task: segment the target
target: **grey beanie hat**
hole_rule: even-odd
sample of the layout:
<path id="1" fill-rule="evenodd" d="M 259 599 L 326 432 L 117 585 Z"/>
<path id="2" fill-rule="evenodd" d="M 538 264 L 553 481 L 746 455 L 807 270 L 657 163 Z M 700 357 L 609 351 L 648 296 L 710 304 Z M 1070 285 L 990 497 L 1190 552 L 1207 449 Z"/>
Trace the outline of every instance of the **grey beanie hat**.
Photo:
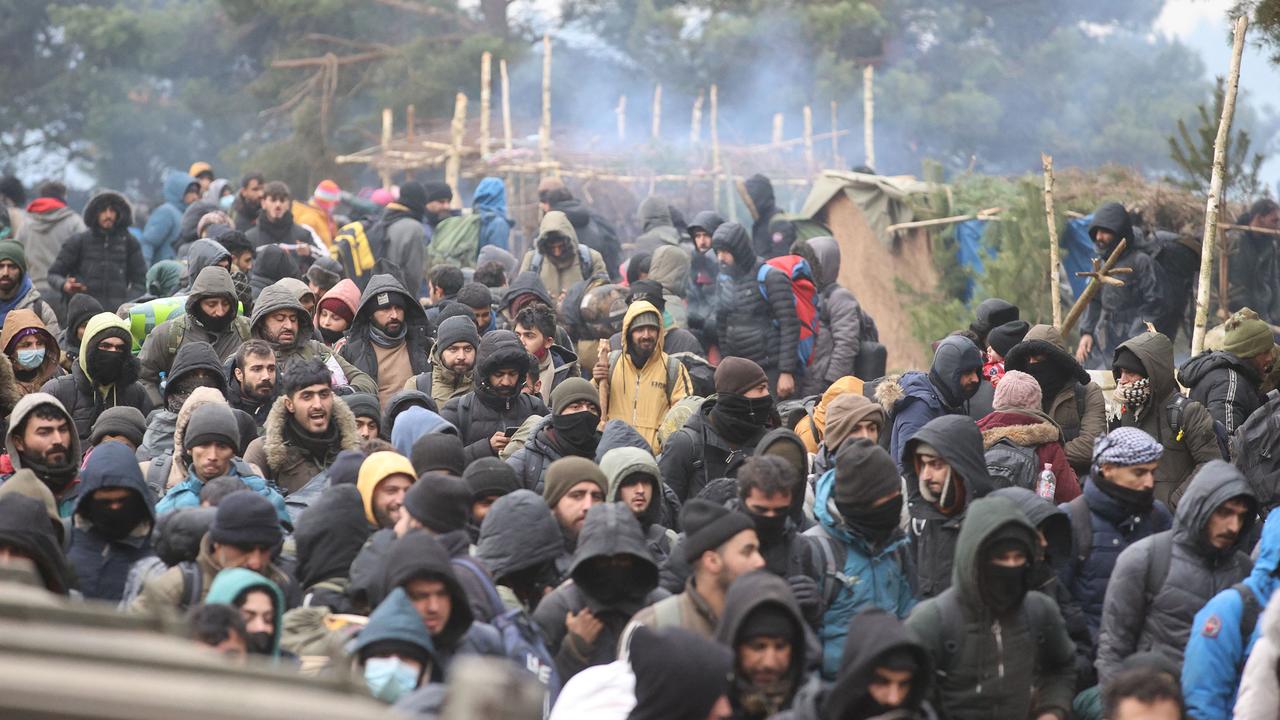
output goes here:
<path id="1" fill-rule="evenodd" d="M 183 436 L 183 450 L 188 452 L 193 448 L 215 441 L 224 443 L 238 451 L 240 444 L 239 428 L 235 417 L 229 406 L 219 403 L 209 403 L 198 406 L 191 416 Z"/>

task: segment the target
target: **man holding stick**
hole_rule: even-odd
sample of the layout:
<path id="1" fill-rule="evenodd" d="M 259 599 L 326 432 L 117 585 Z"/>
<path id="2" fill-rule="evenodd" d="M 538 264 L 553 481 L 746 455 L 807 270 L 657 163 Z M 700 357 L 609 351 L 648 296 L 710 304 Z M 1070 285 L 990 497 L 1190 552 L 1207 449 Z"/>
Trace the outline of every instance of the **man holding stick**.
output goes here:
<path id="1" fill-rule="evenodd" d="M 1131 218 L 1122 204 L 1112 202 L 1104 204 L 1095 211 L 1089 233 L 1101 258 L 1108 258 L 1118 242 L 1128 240 L 1128 247 L 1116 263 L 1111 273 L 1128 273 L 1122 285 L 1105 284 L 1086 309 L 1081 324 L 1081 337 L 1076 354 L 1078 360 L 1087 366 L 1102 367 L 1112 358 L 1121 344 L 1145 331 L 1147 323 L 1155 323 L 1161 317 L 1164 300 L 1154 259 L 1135 247 Z"/>
<path id="2" fill-rule="evenodd" d="M 687 371 L 680 361 L 667 355 L 663 350 L 664 329 L 660 312 L 651 302 L 639 300 L 630 304 L 623 321 L 621 350 L 601 354 L 593 372 L 593 379 L 601 384 L 601 400 L 605 410 L 605 420 L 622 419 L 636 429 L 657 453 L 660 449 L 657 440 L 657 430 L 669 408 L 691 393 L 692 384 Z"/>

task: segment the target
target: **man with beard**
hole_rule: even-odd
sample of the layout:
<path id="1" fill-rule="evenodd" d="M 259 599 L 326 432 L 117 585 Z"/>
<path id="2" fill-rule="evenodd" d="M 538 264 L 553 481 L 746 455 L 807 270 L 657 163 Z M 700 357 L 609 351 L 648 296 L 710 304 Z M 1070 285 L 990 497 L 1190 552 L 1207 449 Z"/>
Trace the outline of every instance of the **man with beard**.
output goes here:
<path id="1" fill-rule="evenodd" d="M 441 416 L 456 428 L 466 448 L 466 458 L 468 462 L 481 457 L 495 457 L 511 441 L 506 431 L 520 426 L 530 415 L 547 415 L 548 409 L 540 398 L 520 391 L 533 366 L 532 359 L 513 332 L 499 329 L 484 336 L 477 351 L 473 378 L 475 386 L 471 392 L 451 400 L 441 410 Z"/>
<path id="2" fill-rule="evenodd" d="M 140 382 L 147 390 L 154 403 L 159 404 L 161 395 L 160 386 L 168 376 L 179 348 L 188 342 L 196 341 L 210 344 L 219 362 L 237 353 L 242 343 L 250 338 L 250 320 L 237 313 L 238 298 L 230 274 L 219 266 L 208 266 L 198 273 L 185 300 L 185 312 L 158 325 L 145 339 L 138 357 L 140 365 Z"/>
<path id="3" fill-rule="evenodd" d="M 285 609 L 285 600 L 283 592 L 277 584 L 255 571 L 241 567 L 226 568 L 217 574 L 204 600 L 205 605 L 218 604 L 231 605 L 238 610 L 245 625 L 247 650 L 250 655 L 265 656 L 274 660 L 280 659 L 280 637 L 284 629 L 283 620 Z"/>
<path id="4" fill-rule="evenodd" d="M 127 578 L 134 563 L 152 555 L 151 535 L 154 524 L 153 498 L 129 447 L 119 442 L 105 442 L 95 448 L 84 468 L 74 512 L 67 555 L 76 572 L 80 592 L 87 598 L 115 602 L 121 599 Z"/>
<path id="5" fill-rule="evenodd" d="M 1023 340 L 1012 348 L 1005 357 L 1005 371 L 1023 371 L 1036 379 L 1042 390 L 1042 409 L 1061 429 L 1065 440 L 1064 447 L 1068 461 L 1077 474 L 1082 476 L 1089 472 L 1093 460 L 1095 439 L 1107 432 L 1106 404 L 1102 389 L 1092 381 L 1088 373 L 1069 352 L 1060 332 L 1053 325 L 1034 325 L 1027 333 Z"/>
<path id="6" fill-rule="evenodd" d="M 255 225 L 260 214 L 263 189 L 266 181 L 264 175 L 259 172 L 250 172 L 242 177 L 240 186 L 232 205 L 232 214 L 235 230 L 245 233 Z"/>
<path id="7" fill-rule="evenodd" d="M 611 663 L 618 655 L 620 637 L 630 618 L 640 609 L 666 597 L 667 593 L 657 588 L 658 570 L 647 549 L 641 529 L 629 508 L 615 503 L 594 505 L 587 514 L 568 573 L 573 582 L 564 584 L 542 599 L 533 616 L 554 656 L 561 680 L 565 681 L 587 667 Z M 566 458 L 560 463 L 572 463 L 581 459 Z M 601 476 L 600 499 L 603 500 L 603 480 Z M 594 468 L 594 463 L 580 461 Z"/>
<path id="8" fill-rule="evenodd" d="M 263 435 L 253 440 L 245 453 L 245 459 L 261 468 L 267 476 L 287 494 L 302 488 L 307 482 L 330 466 L 339 452 L 357 447 L 359 441 L 352 412 L 345 403 L 334 401 L 333 384 L 329 369 L 317 360 L 294 361 L 285 371 L 280 386 L 280 394 L 270 411 Z"/>
<path id="9" fill-rule="evenodd" d="M 610 411 L 607 420 L 620 419 L 634 427 L 655 450 L 660 451 L 662 446 L 657 442 L 657 430 L 669 409 L 683 398 L 692 394 L 692 383 L 683 364 L 665 353 L 663 347 L 666 331 L 659 311 L 652 303 L 637 300 L 629 306 L 622 323 L 623 349 L 600 357 L 593 369 L 593 378 L 599 382 L 607 382 L 609 391 L 608 407 Z"/>
<path id="10" fill-rule="evenodd" d="M 357 485 L 364 503 L 366 518 L 375 530 L 391 529 L 401 520 L 405 495 L 416 479 L 416 474 L 410 460 L 397 452 L 381 451 L 370 454 L 361 465 Z"/>
<path id="11" fill-rule="evenodd" d="M 267 420 L 272 406 L 276 398 L 277 368 L 275 353 L 266 342 L 256 339 L 250 339 L 240 346 L 233 359 L 228 362 L 229 378 L 227 392 L 228 402 L 233 409 L 241 410 L 252 416 L 260 433 Z"/>
<path id="12" fill-rule="evenodd" d="M 994 497 L 973 502 L 956 543 L 954 585 L 939 596 L 922 602 L 912 612 L 906 626 L 919 638 L 938 673 L 937 706 L 949 719 L 1014 718 L 1061 719 L 1069 716 L 1074 692 L 1073 645 L 1053 599 L 1031 589 L 1039 555 L 1037 531 L 1009 499 Z"/>
<path id="13" fill-rule="evenodd" d="M 470 309 L 475 317 L 475 323 L 478 333 L 482 335 L 497 327 L 493 311 L 493 298 L 492 291 L 486 286 L 477 282 L 469 282 L 464 284 L 455 297 L 456 301 Z"/>
<path id="14" fill-rule="evenodd" d="M 826 546 L 821 554 L 831 559 L 822 586 L 826 608 L 822 618 L 820 635 L 823 645 L 822 675 L 825 679 L 834 680 L 840 667 L 850 621 L 854 616 L 868 608 L 879 608 L 904 619 L 916 604 L 909 543 L 899 524 L 904 501 L 901 482 L 894 463 L 885 451 L 870 439 L 854 438 L 843 444 L 836 457 L 835 466 L 815 481 L 813 510 L 818 523 L 806 533 L 815 542 Z M 837 577 L 858 578 L 858 582 L 849 584 L 837 582 Z"/>
<path id="15" fill-rule="evenodd" d="M 285 284 L 279 282 L 265 287 L 255 302 L 251 323 L 252 337 L 265 341 L 275 352 L 279 373 L 285 373 L 292 362 L 316 360 L 326 366 L 330 371 L 339 394 L 358 392 L 378 394 L 378 384 L 363 371 L 313 337 L 311 315 Z"/>
<path id="16" fill-rule="evenodd" d="M 162 404 L 147 417 L 147 429 L 138 453 L 139 462 L 144 462 L 172 450 L 180 410 L 196 388 L 203 387 L 214 388 L 224 396 L 228 388 L 219 357 L 208 343 L 197 341 L 185 343 L 178 351 L 168 377 L 164 379 L 162 395 L 157 398 Z"/>
<path id="17" fill-rule="evenodd" d="M 1206 351 L 1184 363 L 1178 373 L 1179 384 L 1189 388 L 1189 397 L 1205 406 L 1215 421 L 1222 424 L 1227 434 L 1233 436 L 1249 417 L 1267 402 L 1267 395 L 1261 387 L 1277 361 L 1278 352 L 1271 326 L 1246 308 L 1226 320 L 1224 342 L 1220 351 Z"/>
<path id="18" fill-rule="evenodd" d="M 715 371 L 716 395 L 704 402 L 699 410 L 682 428 L 667 439 L 658 460 L 663 479 L 681 501 L 696 497 L 713 479 L 735 476 L 741 462 L 754 453 L 754 449 L 766 431 L 778 424 L 774 403 L 768 389 L 768 378 L 759 365 L 745 358 L 726 357 Z"/>
<path id="19" fill-rule="evenodd" d="M 890 455 L 899 463 L 899 472 L 905 472 L 909 464 L 903 453 L 904 447 L 920 429 L 936 418 L 947 415 L 968 415 L 967 403 L 977 392 L 981 383 L 982 355 L 977 346 L 966 337 L 955 335 L 946 338 L 937 347 L 929 372 L 910 371 L 897 377 L 887 376 L 875 389 L 875 398 L 891 415 Z"/>
<path id="20" fill-rule="evenodd" d="M 261 199 L 261 207 L 256 224 L 245 231 L 246 239 L 257 249 L 269 244 L 300 245 L 310 248 L 313 242 L 313 235 L 307 228 L 294 222 L 291 208 L 292 204 L 291 192 L 287 185 L 280 181 L 271 181 L 264 186 Z"/>
<path id="21" fill-rule="evenodd" d="M 790 707 L 797 693 L 807 680 L 809 631 L 785 581 L 769 573 L 755 572 L 740 577 L 731 585 L 725 598 L 723 615 L 716 629 L 715 639 L 733 650 L 735 658 L 732 683 L 729 694 L 735 717 L 745 720 L 766 720 Z"/>
<path id="22" fill-rule="evenodd" d="M 579 242 L 574 226 L 564 212 L 553 210 L 543 216 L 534 246 L 525 254 L 520 266 L 520 272 L 531 271 L 538 275 L 544 287 L 551 297 L 557 297 L 576 283 L 598 274 L 608 274 L 602 255 L 597 251 Z"/>
<path id="23" fill-rule="evenodd" d="M 551 398 L 552 415 L 539 424 L 525 445 L 510 456 L 506 461 L 516 473 L 520 486 L 540 493 L 543 489 L 545 472 L 550 465 L 561 458 L 573 456 L 594 459 L 601 436 L 597 429 L 600 419 L 599 398 L 595 387 L 588 381 L 578 376 L 567 380 L 553 391 Z"/>
<path id="24" fill-rule="evenodd" d="M 644 531 L 649 548 L 656 562 L 661 566 L 667 562 L 678 539 L 678 534 L 667 526 L 675 523 L 665 519 L 667 515 L 659 469 L 656 460 L 648 450 L 632 446 L 617 446 L 603 452 L 600 462 L 601 469 L 609 480 L 609 491 L 606 498 L 607 502 L 619 502 L 630 508 Z M 603 438 L 598 452 L 605 450 Z M 627 431 L 632 431 L 630 427 L 622 426 Z"/>
<path id="25" fill-rule="evenodd" d="M 154 406 L 137 380 L 138 364 L 130 353 L 132 338 L 127 322 L 112 313 L 105 312 L 92 317 L 87 323 L 78 359 L 70 374 L 51 379 L 41 390 L 56 397 L 74 420 L 78 437 L 82 440 L 88 437 L 97 418 L 105 408 L 124 405 L 136 408 L 146 416 Z"/>
<path id="26" fill-rule="evenodd" d="M 440 321 L 430 358 L 431 362 L 429 371 L 414 376 L 405 386 L 430 395 L 439 408 L 445 406 L 449 401 L 466 394 L 474 388 L 472 377 L 480 336 L 474 323 L 464 316 L 453 316 Z"/>
<path id="27" fill-rule="evenodd" d="M 709 639 L 713 638 L 717 625 L 726 610 L 726 596 L 735 580 L 764 566 L 755 529 L 749 516 L 705 500 L 693 499 L 681 510 L 680 521 L 685 533 L 683 540 L 676 550 L 682 553 L 692 570 L 682 592 L 637 611 L 623 634 L 622 644 L 626 646 L 636 627 L 645 626 L 655 628 L 680 627 Z"/>
<path id="28" fill-rule="evenodd" d="M 1161 320 L 1165 304 L 1156 262 L 1137 245 L 1130 215 L 1121 203 L 1109 202 L 1094 211 L 1089 233 L 1099 258 L 1108 259 L 1121 240 L 1128 240 L 1125 252 L 1114 266 L 1115 270 L 1129 269 L 1122 286 L 1104 285 L 1087 308 L 1080 323 L 1081 335 L 1076 354 L 1077 360 L 1091 367 L 1100 367 L 1114 356 L 1121 344 L 1142 334 L 1147 324 L 1156 324 Z"/>
<path id="29" fill-rule="evenodd" d="M 385 405 L 393 394 L 403 389 L 411 376 L 427 371 L 431 346 L 431 328 L 424 312 L 414 296 L 392 275 L 380 274 L 371 278 L 363 293 L 355 316 L 347 335 L 347 342 L 338 353 L 377 381 L 379 401 Z"/>
<path id="30" fill-rule="evenodd" d="M 566 552 L 573 553 L 577 547 L 579 538 L 591 507 L 604 503 L 608 482 L 600 468 L 593 461 L 579 457 L 566 457 L 552 463 L 546 470 L 542 495 L 559 524 Z"/>
<path id="31" fill-rule="evenodd" d="M 29 468 L 49 488 L 58 504 L 59 515 L 69 518 L 79 497 L 75 486 L 81 454 L 81 444 L 70 415 L 54 395 L 43 393 L 34 393 L 21 397 L 8 420 L 9 431 L 6 437 L 6 451 L 15 471 Z"/>
<path id="32" fill-rule="evenodd" d="M 99 300 L 103 307 L 112 310 L 145 292 L 145 277 L 148 265 L 139 242 L 129 231 L 132 220 L 132 210 L 127 200 L 115 192 L 103 192 L 90 200 L 85 209 L 84 216 L 87 230 L 69 238 L 58 251 L 57 257 L 48 269 L 48 282 L 67 298 L 79 293 L 87 293 Z"/>
<path id="33" fill-rule="evenodd" d="M 20 244 L 11 240 L 0 242 L 0 324 L 3 324 L 9 313 L 16 310 L 29 309 L 39 318 L 49 333 L 56 337 L 60 332 L 57 316 L 52 306 L 34 286 L 28 274 L 25 250 Z"/>

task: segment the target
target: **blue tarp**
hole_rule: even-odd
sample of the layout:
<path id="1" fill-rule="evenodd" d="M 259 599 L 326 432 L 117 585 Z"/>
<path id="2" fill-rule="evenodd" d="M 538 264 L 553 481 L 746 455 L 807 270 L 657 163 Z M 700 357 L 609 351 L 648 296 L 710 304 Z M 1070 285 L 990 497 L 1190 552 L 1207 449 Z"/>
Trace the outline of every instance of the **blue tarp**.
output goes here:
<path id="1" fill-rule="evenodd" d="M 1087 285 L 1089 278 L 1076 277 L 1075 273 L 1092 271 L 1091 261 L 1097 252 L 1087 231 L 1094 217 L 1091 215 L 1081 218 L 1067 220 L 1065 231 L 1060 239 L 1060 249 L 1065 251 L 1061 259 L 1075 297 L 1079 297 Z"/>
<path id="2" fill-rule="evenodd" d="M 988 221 L 975 219 L 959 223 L 954 226 L 954 233 L 957 249 L 957 258 L 960 265 L 971 272 L 963 300 L 965 304 L 969 302 L 984 271 L 984 258 L 994 258 L 994 253 L 990 247 L 983 244 L 982 239 Z"/>

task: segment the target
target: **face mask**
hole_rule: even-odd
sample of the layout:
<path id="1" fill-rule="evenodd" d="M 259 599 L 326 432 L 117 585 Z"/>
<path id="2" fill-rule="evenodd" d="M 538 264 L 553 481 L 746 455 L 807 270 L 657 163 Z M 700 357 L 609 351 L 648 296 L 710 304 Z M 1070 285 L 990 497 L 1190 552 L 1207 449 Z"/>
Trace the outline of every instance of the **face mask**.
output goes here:
<path id="1" fill-rule="evenodd" d="M 596 446 L 598 442 L 597 429 L 600 418 L 595 412 L 579 412 L 570 414 L 553 416 L 552 423 L 557 439 L 564 450 L 574 454 L 582 453 L 594 457 Z"/>
<path id="2" fill-rule="evenodd" d="M 772 545 L 782 539 L 786 530 L 787 515 L 783 514 L 767 516 L 749 513 L 754 523 L 761 545 Z"/>
<path id="3" fill-rule="evenodd" d="M 234 201 L 234 195 L 230 194 L 224 196 L 219 199 L 219 207 L 225 212 L 229 212 L 232 208 Z"/>
<path id="4" fill-rule="evenodd" d="M 1027 365 L 1024 371 L 1033 377 L 1041 387 L 1043 399 L 1042 406 L 1047 407 L 1053 400 L 1066 384 L 1069 379 L 1057 368 L 1050 362 L 1045 361 Z"/>
<path id="5" fill-rule="evenodd" d="M 1030 568 L 1026 565 L 1015 567 L 1008 567 L 988 562 L 980 574 L 980 592 L 985 603 L 996 615 L 1003 615 L 1018 607 L 1030 588 Z"/>
<path id="6" fill-rule="evenodd" d="M 1151 398 L 1150 378 L 1145 378 L 1131 383 L 1121 383 L 1116 386 L 1113 396 L 1117 403 L 1131 409 L 1140 409 L 1148 404 Z"/>
<path id="7" fill-rule="evenodd" d="M 19 349 L 16 354 L 17 365 L 22 369 L 30 370 L 38 368 L 43 362 L 45 357 L 46 352 L 44 348 L 36 348 L 34 349 Z"/>
<path id="8" fill-rule="evenodd" d="M 94 348 L 91 352 L 89 365 L 94 382 L 104 385 L 113 384 L 122 376 L 127 358 L 125 351 L 105 351 Z"/>
<path id="9" fill-rule="evenodd" d="M 1125 487 L 1109 481 L 1104 478 L 1098 477 L 1096 481 L 1099 489 L 1105 494 L 1113 498 L 1127 510 L 1134 512 L 1147 512 L 1152 508 L 1154 501 L 1154 487 L 1143 490 L 1137 490 Z"/>
<path id="10" fill-rule="evenodd" d="M 344 332 L 321 327 L 319 331 L 325 344 L 332 346 L 333 345 L 344 336 Z"/>
<path id="11" fill-rule="evenodd" d="M 365 665 L 364 676 L 367 687 L 374 697 L 388 703 L 394 703 L 402 696 L 414 690 L 418 684 L 419 672 L 396 656 L 391 658 L 370 658 Z"/>
<path id="12" fill-rule="evenodd" d="M 717 394 L 716 403 L 710 414 L 715 428 L 724 438 L 732 443 L 741 444 L 768 426 L 771 421 L 774 404 L 772 396 L 751 399 L 735 394 Z"/>
<path id="13" fill-rule="evenodd" d="M 103 503 L 91 500 L 88 504 L 86 515 L 96 531 L 110 540 L 119 540 L 128 536 L 146 516 L 142 500 L 136 494 L 132 494 L 120 508 L 112 508 Z"/>
<path id="14" fill-rule="evenodd" d="M 248 633 L 247 644 L 248 653 L 262 655 L 271 655 L 273 652 L 273 634 L 265 632 Z"/>
<path id="15" fill-rule="evenodd" d="M 847 508 L 840 511 L 847 525 L 857 533 L 878 546 L 889 539 L 900 524 L 903 499 L 900 495 L 879 506 L 868 508 Z"/>
<path id="16" fill-rule="evenodd" d="M 214 332 L 221 332 L 226 330 L 234 321 L 236 316 L 234 312 L 229 312 L 222 316 L 216 318 L 207 315 L 202 311 L 198 309 L 195 314 L 200 324 L 207 329 Z"/>
<path id="17" fill-rule="evenodd" d="M 624 601 L 636 594 L 634 571 L 624 568 L 610 566 L 597 568 L 595 573 L 595 582 L 591 583 L 590 593 L 599 602 L 607 606 L 615 605 Z"/>

